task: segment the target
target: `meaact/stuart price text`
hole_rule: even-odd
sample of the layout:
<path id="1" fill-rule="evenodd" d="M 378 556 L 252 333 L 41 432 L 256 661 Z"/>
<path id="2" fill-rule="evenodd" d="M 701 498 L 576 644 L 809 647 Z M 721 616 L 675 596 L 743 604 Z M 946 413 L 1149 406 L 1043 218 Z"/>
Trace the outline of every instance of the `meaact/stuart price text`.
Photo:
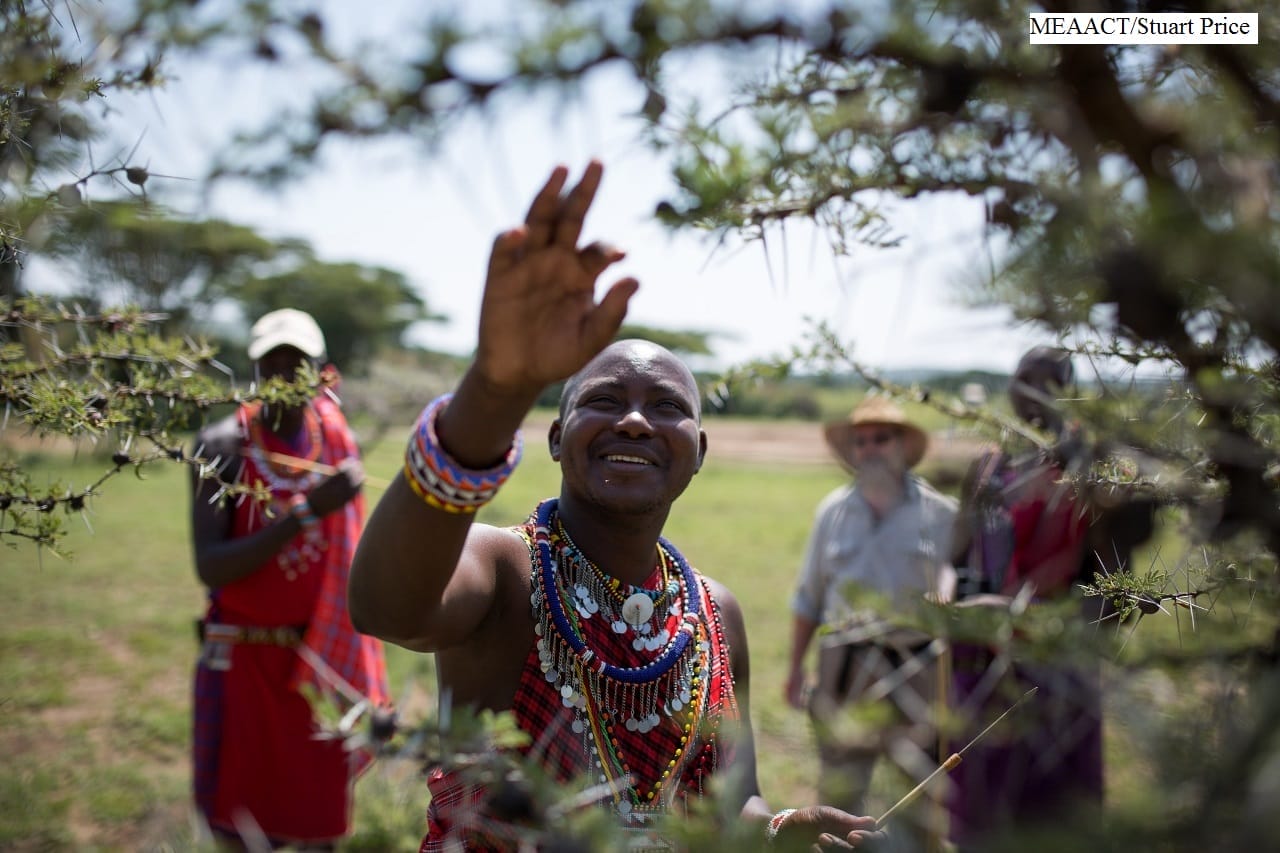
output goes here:
<path id="1" fill-rule="evenodd" d="M 1205 14 L 1176 13 L 1156 14 L 1058 14 L 1036 13 L 1029 16 L 1030 43 L 1201 43 L 1212 42 L 1257 43 L 1257 13 Z"/>

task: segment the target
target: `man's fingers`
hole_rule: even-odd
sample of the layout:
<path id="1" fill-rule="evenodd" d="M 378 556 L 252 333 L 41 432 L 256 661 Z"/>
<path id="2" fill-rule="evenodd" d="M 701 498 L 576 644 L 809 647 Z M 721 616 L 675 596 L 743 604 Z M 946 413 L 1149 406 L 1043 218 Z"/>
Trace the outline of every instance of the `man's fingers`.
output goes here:
<path id="1" fill-rule="evenodd" d="M 593 279 L 598 276 L 611 265 L 624 259 L 626 255 L 623 251 L 611 245 L 600 242 L 594 242 L 578 252 L 579 260 L 589 276 Z"/>
<path id="2" fill-rule="evenodd" d="M 514 266 L 519 260 L 528 241 L 528 226 L 520 226 L 501 233 L 496 237 L 491 252 L 488 270 L 488 274 L 490 278 L 500 274 Z"/>
<path id="3" fill-rule="evenodd" d="M 841 824 L 852 823 L 856 825 L 853 831 L 874 831 L 876 828 L 876 819 L 868 815 L 856 815 L 846 814 L 842 816 Z"/>
<path id="4" fill-rule="evenodd" d="M 549 244 L 553 236 L 562 205 L 560 194 L 567 179 L 568 169 L 562 165 L 558 165 L 553 170 L 547 181 L 535 197 L 524 220 L 528 230 L 528 243 L 534 250 Z"/>
<path id="5" fill-rule="evenodd" d="M 853 848 L 862 848 L 875 849 L 875 846 L 885 837 L 883 833 L 866 830 L 854 830 L 847 836 L 846 840 Z"/>
<path id="6" fill-rule="evenodd" d="M 582 230 L 585 217 L 598 189 L 603 171 L 603 165 L 598 161 L 592 160 L 587 166 L 582 177 L 561 203 L 556 218 L 552 238 L 557 245 L 570 250 L 575 249 Z"/>
<path id="7" fill-rule="evenodd" d="M 639 288 L 639 282 L 633 278 L 625 278 L 612 285 L 598 304 L 585 319 L 583 331 L 584 342 L 596 353 L 607 345 L 617 331 L 626 315 L 629 300 Z"/>

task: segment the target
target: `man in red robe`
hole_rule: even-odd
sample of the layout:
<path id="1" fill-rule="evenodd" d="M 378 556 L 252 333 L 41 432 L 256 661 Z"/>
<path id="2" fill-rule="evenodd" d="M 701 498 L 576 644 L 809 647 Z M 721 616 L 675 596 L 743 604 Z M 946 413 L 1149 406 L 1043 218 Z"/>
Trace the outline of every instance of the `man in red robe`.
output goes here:
<path id="1" fill-rule="evenodd" d="M 326 368 L 317 396 L 295 407 L 252 402 L 200 432 L 193 455 L 217 466 L 217 478 L 205 478 L 193 470 L 192 528 L 197 575 L 209 591 L 209 609 L 200 624 L 202 647 L 195 679 L 194 784 L 196 804 L 213 833 L 222 840 L 242 844 L 251 838 L 304 849 L 331 849 L 349 830 L 352 781 L 369 760 L 367 754 L 347 750 L 341 738 L 319 738 L 311 701 L 336 701 L 344 710 L 363 701 L 370 710 L 386 703 L 385 666 L 380 642 L 353 631 L 345 604 L 348 570 L 364 520 L 363 475 L 358 449 L 330 386 L 335 373 Z M 320 365 L 325 341 L 314 319 L 300 310 L 284 309 L 266 314 L 252 328 L 249 352 L 260 384 L 278 376 L 291 381 L 302 364 Z M 269 493 L 269 502 L 225 491 L 236 485 Z"/>

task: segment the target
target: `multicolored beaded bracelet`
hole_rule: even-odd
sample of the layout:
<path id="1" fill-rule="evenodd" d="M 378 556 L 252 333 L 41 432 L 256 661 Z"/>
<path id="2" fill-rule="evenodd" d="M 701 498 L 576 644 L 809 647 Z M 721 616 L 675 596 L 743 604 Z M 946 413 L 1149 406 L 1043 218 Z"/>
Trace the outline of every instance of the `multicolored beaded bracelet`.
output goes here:
<path id="1" fill-rule="evenodd" d="M 490 502 L 518 465 L 522 454 L 523 444 L 520 432 L 516 433 L 511 447 L 502 463 L 490 469 L 478 470 L 465 468 L 449 456 L 438 440 L 436 426 L 439 415 L 452 398 L 453 394 L 443 394 L 427 405 L 419 417 L 406 449 L 405 478 L 414 492 L 430 506 L 450 513 L 471 514 Z"/>
<path id="2" fill-rule="evenodd" d="M 297 520 L 304 531 L 314 528 L 321 520 L 315 515 L 306 495 L 302 494 L 295 494 L 289 499 L 290 513 Z"/>

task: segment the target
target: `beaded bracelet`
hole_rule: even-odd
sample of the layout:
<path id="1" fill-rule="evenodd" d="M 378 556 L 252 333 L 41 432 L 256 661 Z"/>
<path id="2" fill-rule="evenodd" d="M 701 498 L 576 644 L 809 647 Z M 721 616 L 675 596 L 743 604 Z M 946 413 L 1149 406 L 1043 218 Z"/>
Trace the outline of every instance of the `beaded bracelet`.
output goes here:
<path id="1" fill-rule="evenodd" d="M 769 821 L 766 830 L 766 841 L 771 844 L 775 841 L 778 834 L 782 827 L 790 817 L 797 810 L 793 808 L 788 808 L 777 812 Z"/>
<path id="2" fill-rule="evenodd" d="M 311 529 L 321 521 L 315 514 L 306 495 L 302 494 L 294 494 L 289 501 L 291 515 L 298 520 L 304 532 Z"/>
<path id="3" fill-rule="evenodd" d="M 405 479 L 416 494 L 430 506 L 450 513 L 471 514 L 490 502 L 515 469 L 521 458 L 523 446 L 521 433 L 517 431 L 510 449 L 501 463 L 493 468 L 478 470 L 465 468 L 449 456 L 438 440 L 436 426 L 439 414 L 452 398 L 452 394 L 444 394 L 427 405 L 419 417 L 406 449 Z"/>

